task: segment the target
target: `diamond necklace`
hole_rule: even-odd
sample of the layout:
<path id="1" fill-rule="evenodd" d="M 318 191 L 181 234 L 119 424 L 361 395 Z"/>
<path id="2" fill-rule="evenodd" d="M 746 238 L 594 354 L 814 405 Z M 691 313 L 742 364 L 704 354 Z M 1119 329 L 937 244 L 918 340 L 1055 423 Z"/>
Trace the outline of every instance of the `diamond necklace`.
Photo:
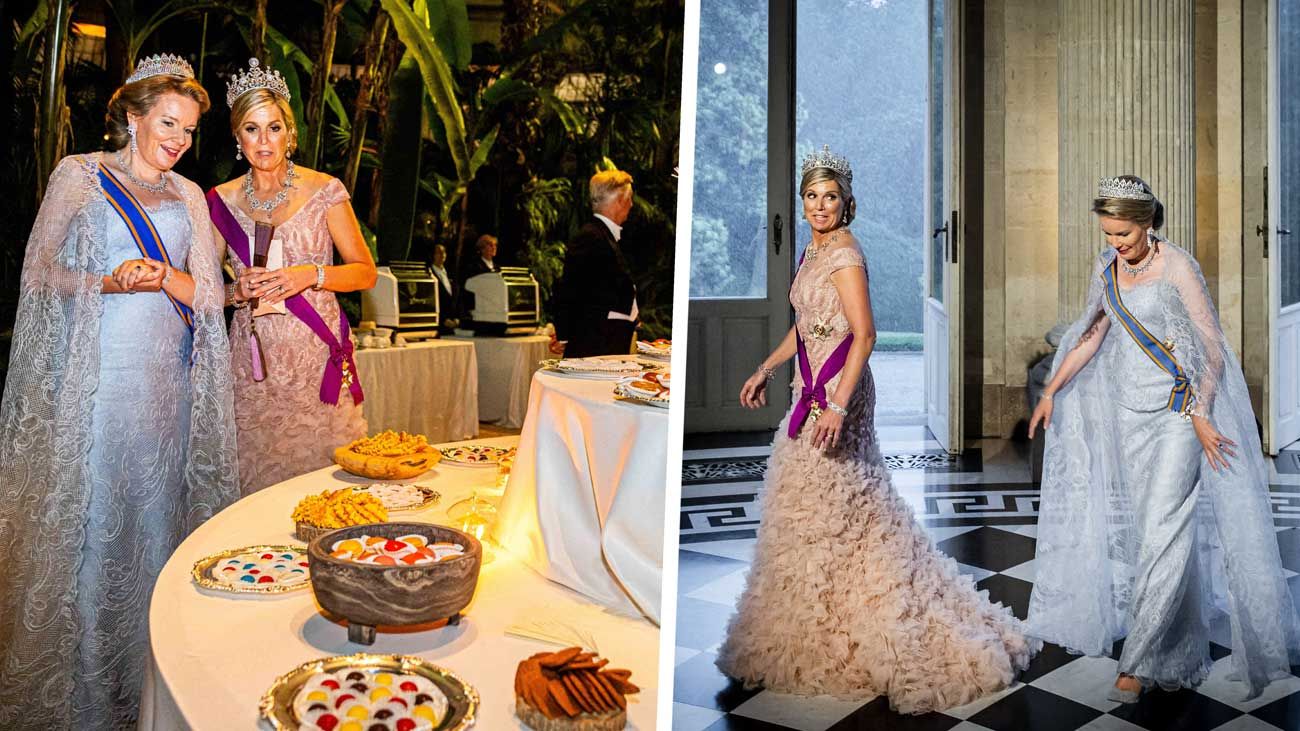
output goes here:
<path id="1" fill-rule="evenodd" d="M 819 254 L 833 243 L 838 240 L 841 229 L 837 228 L 829 234 L 826 240 L 819 246 L 815 244 L 811 244 L 807 247 L 805 259 L 810 262 L 816 259 Z"/>
<path id="2" fill-rule="evenodd" d="M 281 189 L 274 197 L 266 201 L 262 201 L 256 198 L 253 186 L 253 172 L 251 167 L 246 174 L 243 189 L 244 195 L 250 207 L 255 211 L 271 212 L 280 206 L 284 204 L 290 191 L 294 186 L 293 181 L 297 176 L 293 160 L 288 160 L 285 180 Z"/>
<path id="3" fill-rule="evenodd" d="M 158 194 L 162 193 L 166 189 L 167 181 L 167 172 L 163 170 L 160 174 L 160 182 L 153 184 L 143 181 L 134 174 L 128 161 L 124 158 L 123 151 L 119 150 L 115 157 L 119 167 L 130 181 L 137 186 L 151 193 Z"/>
<path id="4" fill-rule="evenodd" d="M 1132 276 L 1137 276 L 1149 270 L 1159 252 L 1158 248 L 1153 244 L 1149 244 L 1150 251 L 1144 258 L 1145 262 L 1139 266 L 1135 267 L 1129 265 L 1121 256 L 1120 261 L 1122 267 L 1125 272 Z"/>

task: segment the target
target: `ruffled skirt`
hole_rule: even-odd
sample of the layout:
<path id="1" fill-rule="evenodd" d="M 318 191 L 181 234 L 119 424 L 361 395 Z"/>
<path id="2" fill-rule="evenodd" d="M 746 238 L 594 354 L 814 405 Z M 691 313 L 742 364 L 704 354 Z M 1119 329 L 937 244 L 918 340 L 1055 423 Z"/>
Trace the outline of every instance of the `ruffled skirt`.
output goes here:
<path id="1" fill-rule="evenodd" d="M 858 451 L 872 454 L 864 460 L 812 449 L 805 436 L 793 441 L 785 436 L 784 425 L 774 444 L 761 500 L 762 514 L 754 561 L 716 663 L 723 672 L 747 685 L 781 692 L 858 699 L 887 695 L 892 708 L 903 713 L 922 713 L 962 705 L 1009 686 L 1042 644 L 1025 636 L 1021 622 L 1007 608 L 989 601 L 987 591 L 976 590 L 971 578 L 961 574 L 955 561 L 937 550 L 895 490 L 875 448 Z"/>

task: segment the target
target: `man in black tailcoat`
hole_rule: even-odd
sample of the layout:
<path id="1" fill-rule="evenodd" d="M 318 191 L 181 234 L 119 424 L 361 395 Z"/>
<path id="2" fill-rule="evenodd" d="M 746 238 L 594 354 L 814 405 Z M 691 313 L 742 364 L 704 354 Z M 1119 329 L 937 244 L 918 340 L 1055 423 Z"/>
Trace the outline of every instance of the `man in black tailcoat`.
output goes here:
<path id="1" fill-rule="evenodd" d="M 622 170 L 606 170 L 591 177 L 589 188 L 593 217 L 584 224 L 567 249 L 563 274 L 556 285 L 552 309 L 555 331 L 550 350 L 569 358 L 630 353 L 638 315 L 635 287 L 621 248 L 622 228 L 633 205 L 632 177 Z"/>

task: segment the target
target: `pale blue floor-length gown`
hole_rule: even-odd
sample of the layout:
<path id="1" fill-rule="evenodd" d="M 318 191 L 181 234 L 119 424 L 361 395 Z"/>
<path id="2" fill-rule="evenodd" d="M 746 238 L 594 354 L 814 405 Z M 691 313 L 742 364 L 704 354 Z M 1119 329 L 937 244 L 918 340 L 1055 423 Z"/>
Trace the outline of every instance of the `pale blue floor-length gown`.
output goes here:
<path id="1" fill-rule="evenodd" d="M 73 698 L 74 715 L 88 728 L 117 728 L 135 716 L 148 648 L 148 604 L 156 576 L 185 533 L 183 490 L 185 457 L 189 436 L 191 334 L 164 293 L 104 294 L 99 336 L 100 370 L 92 407 L 92 439 L 88 459 L 90 501 L 77 583 L 77 605 L 83 627 L 94 628 L 79 639 L 78 677 Z M 184 262 L 191 242 L 191 223 L 183 201 L 168 201 L 148 211 L 173 262 Z M 120 217 L 102 200 L 93 203 L 107 219 L 104 275 L 121 262 L 142 256 Z"/>

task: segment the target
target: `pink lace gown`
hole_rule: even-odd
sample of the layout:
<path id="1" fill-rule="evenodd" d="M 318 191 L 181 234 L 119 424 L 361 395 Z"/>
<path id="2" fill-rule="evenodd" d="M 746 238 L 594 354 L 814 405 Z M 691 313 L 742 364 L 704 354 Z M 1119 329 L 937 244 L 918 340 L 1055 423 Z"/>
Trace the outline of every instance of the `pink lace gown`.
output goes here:
<path id="1" fill-rule="evenodd" d="M 894 489 L 882 460 L 873 421 L 876 396 L 871 370 L 866 367 L 849 403 L 838 448 L 825 452 L 811 446 L 812 418 L 805 422 L 796 439 L 787 437 L 789 413 L 778 428 L 760 498 L 762 515 L 752 567 L 716 663 L 729 676 L 773 691 L 863 699 L 885 694 L 898 712 L 919 713 L 961 705 L 1008 686 L 1042 644 L 1025 637 L 1021 622 L 1007 608 L 990 602 L 986 591 L 977 591 L 971 578 L 960 573 L 956 561 L 938 551 Z M 850 330 L 830 274 L 845 267 L 866 267 L 856 245 L 828 250 L 804 263 L 794 279 L 790 297 L 814 375 Z M 796 368 L 795 395 L 800 396 L 803 385 Z M 813 332 L 817 324 L 830 332 L 820 338 Z M 834 394 L 838 376 L 825 389 Z"/>
<path id="2" fill-rule="evenodd" d="M 275 314 L 258 317 L 257 328 L 267 365 L 267 378 L 259 383 L 252 379 L 250 351 L 250 310 L 237 309 L 230 331 L 232 370 L 234 374 L 235 412 L 241 491 L 245 495 L 332 463 L 332 449 L 366 435 L 367 427 L 360 404 L 355 404 L 349 390 L 342 388 L 337 406 L 321 402 L 319 390 L 330 348 L 293 314 Z M 285 266 L 308 264 L 332 265 L 334 245 L 326 223 L 326 211 L 350 198 L 340 180 L 332 178 L 301 208 L 275 230 L 274 237 L 283 240 Z M 302 293 L 338 337 L 339 307 L 334 292 L 306 289 Z M 232 200 L 225 198 L 226 204 L 247 234 L 252 236 L 255 224 Z M 228 257 L 237 275 L 246 268 L 233 253 Z"/>

